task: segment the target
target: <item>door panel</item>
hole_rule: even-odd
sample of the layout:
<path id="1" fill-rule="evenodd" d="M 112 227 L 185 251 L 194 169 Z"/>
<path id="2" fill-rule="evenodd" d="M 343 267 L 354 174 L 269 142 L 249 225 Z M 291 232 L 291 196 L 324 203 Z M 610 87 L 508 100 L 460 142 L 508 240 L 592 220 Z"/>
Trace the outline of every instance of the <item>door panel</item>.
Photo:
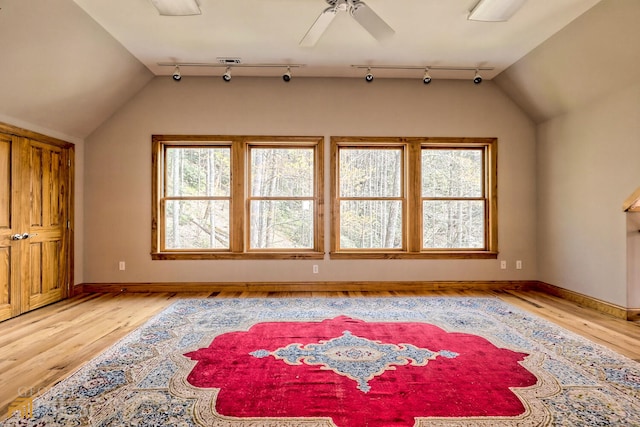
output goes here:
<path id="1" fill-rule="evenodd" d="M 11 240 L 11 236 L 17 233 L 15 224 L 17 216 L 16 207 L 12 201 L 14 197 L 14 183 L 17 175 L 12 166 L 17 159 L 17 139 L 9 135 L 0 134 L 0 321 L 20 314 L 20 273 L 20 266 L 17 245 L 18 241 Z"/>
<path id="2" fill-rule="evenodd" d="M 33 309 L 59 300 L 67 296 L 67 271 L 68 259 L 65 252 L 67 205 L 65 201 L 68 178 L 67 156 L 63 148 L 34 141 L 29 141 L 30 174 L 29 181 L 31 196 L 29 236 L 28 241 L 30 257 L 30 291 L 27 309 Z"/>
<path id="3" fill-rule="evenodd" d="M 11 172 L 12 138 L 4 135 L 0 134 L 0 226 L 3 230 L 11 227 L 11 183 L 12 181 Z"/>
<path id="4" fill-rule="evenodd" d="M 3 247 L 0 247 L 0 321 L 4 320 L 19 314 L 20 309 L 18 296 L 18 291 L 14 285 L 11 273 L 12 259 L 11 254 L 12 250 L 10 246 Z"/>
<path id="5" fill-rule="evenodd" d="M 66 282 L 61 272 L 59 259 L 64 257 L 60 250 L 60 242 L 29 242 L 30 254 L 30 266 L 29 279 L 30 287 L 29 300 L 29 309 L 33 309 L 59 300 L 66 296 Z"/>

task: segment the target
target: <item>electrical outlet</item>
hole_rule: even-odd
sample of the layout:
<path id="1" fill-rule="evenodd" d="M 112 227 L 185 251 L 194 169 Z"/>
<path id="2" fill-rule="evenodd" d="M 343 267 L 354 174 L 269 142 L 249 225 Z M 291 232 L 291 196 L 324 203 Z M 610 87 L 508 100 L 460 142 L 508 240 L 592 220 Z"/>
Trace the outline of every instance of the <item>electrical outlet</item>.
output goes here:
<path id="1" fill-rule="evenodd" d="M 120 271 L 124 271 L 125 269 L 125 261 L 120 261 L 119 264 L 119 269 Z"/>
<path id="2" fill-rule="evenodd" d="M 500 268 L 503 269 L 507 269 L 507 261 L 505 260 L 501 260 L 500 264 Z"/>
<path id="3" fill-rule="evenodd" d="M 318 274 L 319 272 L 319 266 L 316 264 L 313 265 L 313 270 L 312 270 L 314 274 Z"/>
<path id="4" fill-rule="evenodd" d="M 516 263 L 516 269 L 520 269 L 518 270 L 522 269 L 522 262 L 521 260 L 517 260 Z"/>

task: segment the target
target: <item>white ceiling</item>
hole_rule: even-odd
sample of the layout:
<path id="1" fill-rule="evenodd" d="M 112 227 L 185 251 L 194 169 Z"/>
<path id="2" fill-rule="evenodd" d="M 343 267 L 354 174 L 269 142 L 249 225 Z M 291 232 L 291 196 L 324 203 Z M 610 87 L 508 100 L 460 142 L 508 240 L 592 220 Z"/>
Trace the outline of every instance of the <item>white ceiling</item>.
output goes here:
<path id="1" fill-rule="evenodd" d="M 492 79 L 601 0 L 528 0 L 517 14 L 508 22 L 493 23 L 469 21 L 466 17 L 478 0 L 364 0 L 367 4 L 395 30 L 395 36 L 381 44 L 346 13 L 340 13 L 314 47 L 304 48 L 299 46 L 299 42 L 321 12 L 328 6 L 324 0 L 199 0 L 203 14 L 197 16 L 177 17 L 160 16 L 149 0 L 73 0 L 90 16 L 156 75 L 171 75 L 174 68 L 157 66 L 158 62 L 197 63 L 216 63 L 218 57 L 238 57 L 246 64 L 274 63 L 279 64 L 306 64 L 293 70 L 293 76 L 362 77 L 366 71 L 355 69 L 350 65 L 395 66 L 494 67 L 493 71 L 482 72 L 484 79 Z M 422 70 L 375 70 L 376 77 L 422 77 Z M 283 69 L 239 68 L 233 70 L 233 75 L 281 75 Z M 222 75 L 224 68 L 182 67 L 182 75 Z M 432 71 L 433 78 L 472 78 L 472 72 Z"/>

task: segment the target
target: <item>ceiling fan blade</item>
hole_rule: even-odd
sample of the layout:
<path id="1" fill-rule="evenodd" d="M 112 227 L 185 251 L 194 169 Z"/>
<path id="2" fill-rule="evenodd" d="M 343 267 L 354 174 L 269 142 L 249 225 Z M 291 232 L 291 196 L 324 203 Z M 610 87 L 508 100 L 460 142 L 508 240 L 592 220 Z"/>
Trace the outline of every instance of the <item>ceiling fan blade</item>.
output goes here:
<path id="1" fill-rule="evenodd" d="M 323 34 L 331 23 L 335 17 L 337 13 L 337 8 L 333 7 L 329 7 L 322 12 L 300 42 L 300 46 L 307 47 L 311 47 L 315 45 L 319 39 Z"/>
<path id="2" fill-rule="evenodd" d="M 353 7 L 351 10 L 351 14 L 356 21 L 361 25 L 375 38 L 379 41 L 383 41 L 389 38 L 395 34 L 394 30 L 367 5 L 361 1 L 353 1 Z"/>

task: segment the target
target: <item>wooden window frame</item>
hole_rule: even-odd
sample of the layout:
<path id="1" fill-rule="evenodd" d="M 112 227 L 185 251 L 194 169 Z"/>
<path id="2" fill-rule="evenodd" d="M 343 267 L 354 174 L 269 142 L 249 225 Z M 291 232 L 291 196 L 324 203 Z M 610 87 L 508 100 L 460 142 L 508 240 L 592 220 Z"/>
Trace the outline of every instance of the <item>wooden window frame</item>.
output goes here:
<path id="1" fill-rule="evenodd" d="M 331 163 L 330 172 L 332 181 L 331 190 L 331 259 L 496 259 L 498 255 L 497 220 L 497 138 L 476 138 L 420 137 L 331 137 L 330 142 Z M 404 169 L 402 173 L 404 185 L 403 193 L 403 244 L 401 249 L 340 249 L 340 237 L 339 154 L 340 148 L 382 148 L 404 146 Z M 422 249 L 423 233 L 422 225 L 421 160 L 422 148 L 462 149 L 470 148 L 483 150 L 483 199 L 485 203 L 485 247 L 480 249 Z"/>
<path id="2" fill-rule="evenodd" d="M 322 259 L 324 255 L 324 200 L 323 196 L 324 180 L 324 137 L 264 136 L 185 135 L 152 135 L 152 227 L 151 256 L 153 260 L 218 259 Z M 231 150 L 230 227 L 229 249 L 209 249 L 205 250 L 175 249 L 168 250 L 164 248 L 163 237 L 165 235 L 163 205 L 165 186 L 165 167 L 164 154 L 166 147 L 205 147 L 207 146 L 228 146 Z M 252 198 L 249 193 L 250 151 L 251 147 L 314 148 L 314 193 L 312 199 L 314 207 L 314 243 L 312 248 L 294 249 L 249 249 L 249 208 Z"/>

